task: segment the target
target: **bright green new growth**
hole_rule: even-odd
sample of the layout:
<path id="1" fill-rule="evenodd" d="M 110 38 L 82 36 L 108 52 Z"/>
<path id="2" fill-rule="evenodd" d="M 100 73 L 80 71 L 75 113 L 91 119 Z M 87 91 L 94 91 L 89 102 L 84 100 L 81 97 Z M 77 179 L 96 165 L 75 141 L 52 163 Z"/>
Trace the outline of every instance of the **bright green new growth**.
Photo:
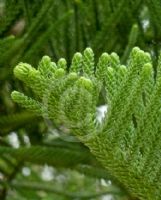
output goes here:
<path id="1" fill-rule="evenodd" d="M 16 91 L 12 92 L 12 99 L 24 107 L 53 121 L 58 124 L 63 124 L 67 127 L 85 144 L 108 171 L 124 185 L 124 186 L 133 196 L 143 200 L 161 199 L 161 179 L 160 175 L 161 169 L 161 146 L 160 137 L 161 125 L 160 121 L 161 117 L 161 106 L 160 102 L 161 96 L 161 80 L 160 73 L 158 73 L 155 79 L 150 55 L 135 47 L 131 53 L 128 61 L 127 66 L 121 65 L 117 54 L 113 53 L 110 55 L 104 52 L 100 57 L 97 64 L 94 63 L 94 52 L 88 47 L 83 54 L 77 53 L 74 55 L 70 66 L 68 69 L 65 59 L 60 59 L 57 64 L 53 63 L 48 56 L 44 56 L 40 62 L 37 70 L 29 65 L 22 62 L 14 68 L 14 75 L 32 89 L 35 94 L 35 98 L 28 97 L 21 93 Z M 105 91 L 105 102 L 108 106 L 108 110 L 102 124 L 98 123 L 96 119 L 96 110 L 98 103 L 99 96 L 102 90 Z M 158 63 L 158 72 L 160 72 L 161 63 Z"/>

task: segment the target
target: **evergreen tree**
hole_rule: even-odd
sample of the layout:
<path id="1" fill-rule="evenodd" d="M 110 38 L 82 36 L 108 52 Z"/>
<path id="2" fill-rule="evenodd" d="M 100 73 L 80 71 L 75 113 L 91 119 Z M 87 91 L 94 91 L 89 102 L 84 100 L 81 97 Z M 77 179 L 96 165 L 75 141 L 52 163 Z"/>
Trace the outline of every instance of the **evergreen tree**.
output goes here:
<path id="1" fill-rule="evenodd" d="M 36 199 L 49 200 L 56 199 L 60 200 L 73 199 L 93 199 L 100 200 L 111 195 L 113 199 L 128 200 L 140 199 L 157 200 L 161 199 L 161 182 L 160 178 L 161 166 L 160 155 L 161 151 L 160 134 L 160 124 L 161 114 L 160 110 L 161 66 L 160 46 L 161 28 L 160 22 L 161 15 L 160 11 L 161 7 L 159 0 L 152 1 L 148 0 L 121 1 L 111 0 L 33 0 L 0 0 L 0 9 L 0 109 L 1 113 L 0 121 L 0 199 L 5 200 Z M 98 121 L 98 110 L 101 105 L 105 105 L 107 109 L 102 120 Z"/>

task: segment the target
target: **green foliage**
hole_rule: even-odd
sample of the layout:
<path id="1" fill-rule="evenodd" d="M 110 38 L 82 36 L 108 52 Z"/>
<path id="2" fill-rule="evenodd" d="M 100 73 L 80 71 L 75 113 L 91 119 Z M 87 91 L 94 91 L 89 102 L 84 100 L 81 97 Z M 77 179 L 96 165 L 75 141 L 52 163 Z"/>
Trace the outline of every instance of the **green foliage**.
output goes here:
<path id="1" fill-rule="evenodd" d="M 128 191 L 135 197 L 143 199 L 160 199 L 160 180 L 157 175 L 160 168 L 160 158 L 159 158 L 161 146 L 159 139 L 161 114 L 160 110 L 161 86 L 161 78 L 158 74 L 155 80 L 150 55 L 136 47 L 131 52 L 126 68 L 120 64 L 118 56 L 113 53 L 109 55 L 105 53 L 101 56 L 95 70 L 93 51 L 89 48 L 85 49 L 83 55 L 76 53 L 73 58 L 71 69 L 77 69 L 77 73 L 70 71 L 64 70 L 64 64 L 60 64 L 60 62 L 51 69 L 52 63 L 47 56 L 43 57 L 40 63 L 44 64 L 39 66 L 37 70 L 26 64 L 21 63 L 15 67 L 14 72 L 15 76 L 26 83 L 30 87 L 32 88 L 36 99 L 30 99 L 23 94 L 16 91 L 12 92 L 12 100 L 33 111 L 52 120 L 57 124 L 62 123 L 68 128 L 85 144 L 108 171 L 121 182 Z M 96 109 L 100 92 L 102 88 L 106 91 L 106 97 L 105 102 L 108 106 L 108 111 L 101 125 L 96 120 Z M 73 63 L 78 55 L 82 58 L 79 64 L 77 62 Z M 65 60 L 62 61 L 66 64 Z"/>
<path id="2" fill-rule="evenodd" d="M 86 195 L 88 199 L 101 200 L 105 197 L 102 193 L 111 194 L 114 200 L 131 200 L 133 195 L 137 196 L 142 187 L 148 188 L 151 183 L 156 182 L 153 187 L 146 193 L 154 194 L 150 199 L 159 198 L 157 194 L 150 190 L 159 184 L 160 171 L 159 164 L 160 160 L 159 129 L 160 120 L 159 115 L 159 82 L 161 61 L 160 50 L 161 25 L 160 14 L 161 6 L 159 0 L 152 1 L 130 0 L 38 0 L 0 0 L 0 7 L 0 135 L 0 200 L 7 200 L 37 199 L 46 200 L 56 199 L 61 200 L 81 199 Z M 130 165 L 135 172 L 142 175 L 144 181 L 148 179 L 151 173 L 151 182 L 139 183 L 137 193 L 130 190 L 133 175 L 130 170 Z M 43 165 L 49 165 L 54 177 L 45 188 L 47 181 L 42 178 L 43 169 L 47 168 Z M 102 123 L 97 121 L 99 106 L 108 104 L 108 112 Z M 131 175 L 126 180 L 115 172 L 114 163 L 122 167 L 124 175 L 126 169 Z M 14 98 L 23 106 L 27 108 L 27 112 L 12 101 L 11 94 L 13 90 L 20 91 L 14 94 Z M 151 54 L 151 58 L 143 52 L 137 49 L 133 50 L 134 54 L 129 54 L 134 46 L 138 46 Z M 126 168 L 124 161 L 132 153 L 132 157 Z M 118 164 L 118 160 L 112 157 L 117 153 L 123 162 Z M 13 76 L 13 69 L 15 65 L 20 65 L 14 71 L 17 78 Z M 104 147 L 100 154 L 100 137 L 102 137 L 101 143 Z M 89 45 L 93 50 L 87 48 L 83 54 L 74 52 L 82 52 Z M 111 149 L 115 149 L 115 153 L 107 153 Z M 107 134 L 110 139 L 109 141 L 104 139 Z M 94 158 L 95 156 L 100 158 L 98 163 Z M 90 147 L 91 151 L 84 146 L 84 144 Z M 25 170 L 29 171 L 28 175 L 24 174 Z M 101 162 L 105 165 L 106 169 L 101 166 Z M 133 153 L 129 151 L 131 144 Z M 94 135 L 99 135 L 98 141 Z M 107 157 L 107 162 L 101 161 Z M 150 70 L 152 63 L 154 70 Z M 146 170 L 141 173 L 141 168 Z M 21 73 L 17 74 L 21 67 Z M 138 137 L 134 139 L 136 132 Z M 143 160 L 141 154 L 145 154 Z M 109 144 L 108 149 L 105 143 Z M 111 184 L 107 183 L 110 179 Z M 34 68 L 38 65 L 38 69 Z"/>

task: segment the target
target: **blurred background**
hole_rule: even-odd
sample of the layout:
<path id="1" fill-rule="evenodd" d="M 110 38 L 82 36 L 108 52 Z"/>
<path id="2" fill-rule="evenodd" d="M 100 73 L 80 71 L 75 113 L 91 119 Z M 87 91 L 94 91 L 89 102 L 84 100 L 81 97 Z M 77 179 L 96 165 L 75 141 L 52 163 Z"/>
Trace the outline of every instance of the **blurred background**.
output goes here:
<path id="1" fill-rule="evenodd" d="M 22 91 L 31 96 L 32 92 L 27 88 L 13 76 L 13 68 L 20 62 L 26 62 L 36 67 L 43 55 L 49 55 L 55 63 L 62 57 L 66 59 L 69 67 L 74 52 L 81 52 L 87 47 L 91 47 L 95 54 L 95 61 L 104 52 L 116 52 L 120 57 L 122 64 L 126 64 L 130 51 L 134 46 L 138 46 L 152 55 L 153 63 L 155 68 L 159 55 L 161 44 L 161 2 L 158 0 L 153 1 L 151 0 L 90 0 L 0 0 L 0 200 L 79 200 L 83 199 L 92 200 L 132 200 L 120 183 L 111 176 L 95 159 L 86 147 L 82 144 L 67 130 L 63 127 L 59 127 L 22 109 L 11 100 L 10 93 L 14 90 Z M 106 106 L 100 97 L 100 104 L 98 107 L 98 117 L 100 121 L 106 109 Z"/>

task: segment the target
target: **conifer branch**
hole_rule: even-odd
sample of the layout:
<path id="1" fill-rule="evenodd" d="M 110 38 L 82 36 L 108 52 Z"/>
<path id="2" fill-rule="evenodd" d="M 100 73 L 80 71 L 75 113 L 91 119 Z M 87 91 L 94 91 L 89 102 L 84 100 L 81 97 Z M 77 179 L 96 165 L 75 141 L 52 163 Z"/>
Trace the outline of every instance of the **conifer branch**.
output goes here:
<path id="1" fill-rule="evenodd" d="M 95 193 L 96 194 L 89 194 L 75 193 L 65 192 L 61 190 L 56 189 L 52 186 L 48 184 L 45 184 L 45 185 L 41 183 L 33 182 L 26 181 L 19 183 L 16 181 L 13 182 L 8 184 L 8 183 L 1 181 L 0 180 L 0 184 L 1 184 L 7 188 L 12 187 L 10 188 L 21 190 L 19 189 L 36 190 L 40 191 L 39 190 L 48 192 L 57 194 L 58 195 L 63 196 L 72 200 L 76 199 L 80 199 L 84 200 L 84 199 L 88 200 L 92 198 L 100 197 L 106 195 L 115 195 L 124 196 L 125 194 L 121 191 L 118 189 L 110 187 L 109 188 L 107 191 Z"/>
<path id="2" fill-rule="evenodd" d="M 88 48 L 82 54 L 76 53 L 73 58 L 69 73 L 66 66 L 66 60 L 60 59 L 57 65 L 51 61 L 48 57 L 44 57 L 37 70 L 24 63 L 19 64 L 14 71 L 15 76 L 24 82 L 32 89 L 35 94 L 35 98 L 30 98 L 18 92 L 13 92 L 12 95 L 13 100 L 28 109 L 32 110 L 38 114 L 50 119 L 58 124 L 62 124 L 68 128 L 87 146 L 93 154 L 112 175 L 121 182 L 128 192 L 134 197 L 150 200 L 155 198 L 157 200 L 161 199 L 160 186 L 160 180 L 156 178 L 160 170 L 160 163 L 161 143 L 159 139 L 160 130 L 161 108 L 160 100 L 161 96 L 161 81 L 160 72 L 158 69 L 158 77 L 154 79 L 152 63 L 150 55 L 136 47 L 131 52 L 127 63 L 127 67 L 120 64 L 119 57 L 114 52 L 110 55 L 106 53 L 102 54 L 97 64 L 94 63 L 94 55 L 92 49 Z M 102 88 L 106 91 L 107 98 L 105 103 L 108 105 L 108 111 L 101 125 L 96 121 L 96 110 L 99 96 Z"/>

